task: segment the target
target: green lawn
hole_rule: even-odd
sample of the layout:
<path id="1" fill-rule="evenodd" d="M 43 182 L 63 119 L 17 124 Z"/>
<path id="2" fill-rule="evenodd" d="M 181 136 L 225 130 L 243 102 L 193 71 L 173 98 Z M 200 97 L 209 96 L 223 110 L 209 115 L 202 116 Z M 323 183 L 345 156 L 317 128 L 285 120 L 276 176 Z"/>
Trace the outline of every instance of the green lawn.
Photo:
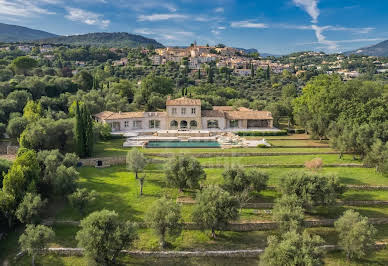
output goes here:
<path id="1" fill-rule="evenodd" d="M 324 147 L 329 145 L 327 141 L 323 141 L 321 142 L 318 140 L 313 140 L 309 139 L 305 140 L 304 139 L 296 140 L 284 140 L 268 139 L 268 142 L 275 147 L 278 146 L 286 146 L 284 147 L 291 146 L 303 147 L 318 146 L 322 146 Z"/>
<path id="2" fill-rule="evenodd" d="M 222 157 L 200 158 L 198 159 L 204 166 L 209 165 L 256 165 L 265 164 L 286 165 L 290 165 L 294 164 L 303 165 L 307 161 L 311 160 L 315 158 L 321 158 L 323 161 L 323 167 L 326 164 L 345 164 L 360 163 L 360 161 L 354 160 L 351 155 L 345 155 L 341 160 L 338 155 L 332 154 L 322 154 L 318 155 L 288 155 L 266 156 L 261 156 L 239 157 Z"/>
<path id="3" fill-rule="evenodd" d="M 224 232 L 219 234 L 217 240 L 210 239 L 208 234 L 200 231 L 183 231 L 181 236 L 175 239 L 168 239 L 171 249 L 180 250 L 221 250 L 244 249 L 251 249 L 264 248 L 266 244 L 266 237 L 274 232 L 251 232 L 247 233 L 231 232 Z M 259 260 L 254 258 L 213 258 L 209 257 L 203 258 L 164 258 L 132 258 L 128 256 L 121 259 L 122 263 L 128 265 L 233 265 L 257 265 Z M 346 261 L 343 253 L 337 251 L 326 254 L 325 259 L 325 265 L 386 265 L 387 262 L 388 250 L 385 249 L 380 251 L 374 252 L 367 258 L 350 262 Z M 63 257 L 55 255 L 49 255 L 37 258 L 37 265 L 88 265 L 87 259 L 82 257 Z M 155 250 L 159 250 L 158 242 L 151 230 L 141 230 L 139 238 L 134 244 L 133 249 Z M 326 244 L 336 244 L 337 240 L 337 234 L 333 228 L 320 227 L 306 229 L 311 233 L 318 234 L 325 240 Z M 388 225 L 377 226 L 378 232 L 378 241 L 386 241 L 388 238 Z M 64 228 L 59 229 L 55 225 L 56 239 L 50 246 L 63 246 L 58 244 L 64 236 L 58 233 Z M 13 265 L 30 265 L 30 257 L 24 256 Z M 77 229 L 68 225 L 66 238 L 74 238 Z"/>
<path id="4" fill-rule="evenodd" d="M 193 148 L 189 149 L 171 148 L 150 148 L 140 149 L 145 153 L 149 154 L 164 153 L 169 153 L 173 154 L 180 153 L 222 153 L 248 153 L 252 152 L 259 153 L 281 153 L 290 152 L 294 153 L 309 152 L 318 154 L 320 153 L 331 152 L 335 151 L 333 149 L 325 147 L 319 148 L 308 148 L 312 145 L 304 145 L 307 147 L 293 148 L 275 148 L 277 147 L 269 148 L 234 148 L 230 149 L 212 148 Z M 109 141 L 99 142 L 95 144 L 93 157 L 98 157 L 121 156 L 126 155 L 130 148 L 123 148 L 124 139 L 114 139 Z M 298 146 L 299 140 L 297 140 L 295 145 L 290 146 Z"/>
<path id="5" fill-rule="evenodd" d="M 369 168 L 357 168 L 337 167 L 324 168 L 319 171 L 319 173 L 336 175 L 339 179 L 341 183 L 351 185 L 388 185 L 388 175 L 384 175 L 376 172 L 375 169 Z M 280 177 L 287 173 L 291 171 L 306 171 L 302 168 L 262 168 L 261 171 L 268 173 L 270 177 L 268 183 L 270 185 L 274 185 L 278 184 Z M 218 168 L 214 169 L 208 168 L 204 170 L 207 174 L 207 183 L 214 184 L 222 182 L 222 177 L 221 175 L 224 169 Z"/>
<path id="6" fill-rule="evenodd" d="M 115 210 L 121 218 L 141 222 L 145 212 L 153 202 L 163 196 L 170 198 L 174 200 L 179 196 L 195 196 L 194 192 L 187 191 L 180 195 L 177 189 L 169 188 L 165 186 L 163 164 L 150 164 L 145 171 L 144 195 L 140 197 L 138 181 L 134 177 L 124 166 L 117 166 L 101 169 L 90 167 L 80 167 L 80 187 L 96 190 L 99 195 L 96 201 L 87 208 L 86 213 L 103 209 Z M 220 250 L 264 248 L 266 244 L 266 238 L 272 232 L 222 232 L 216 240 L 212 240 L 207 231 L 184 230 L 179 238 L 173 239 L 169 238 L 170 249 L 177 250 Z M 178 264 L 197 265 L 257 265 L 258 259 L 203 258 L 183 259 L 138 259 L 125 257 L 122 262 L 128 265 L 174 265 Z M 377 173 L 374 169 L 364 168 L 339 168 L 323 168 L 319 172 L 337 175 L 342 183 L 346 184 L 367 185 L 388 185 L 388 176 Z M 295 156 L 267 156 L 206 158 L 198 159 L 203 163 L 224 163 L 233 162 L 240 165 L 273 163 L 280 164 L 302 164 L 306 161 L 319 156 L 301 155 Z M 307 218 L 318 217 L 336 218 L 346 210 L 352 208 L 364 215 L 371 217 L 388 217 L 388 206 L 378 207 L 374 206 L 358 207 L 345 207 L 314 208 L 310 213 L 305 214 Z M 328 253 L 324 261 L 329 265 L 386 265 L 388 252 L 384 250 L 376 253 L 372 256 L 352 264 L 347 264 L 342 253 L 334 252 Z M 62 225 L 53 226 L 57 238 L 49 245 L 53 247 L 76 247 L 75 234 L 80 229 L 76 226 Z M 63 257 L 50 255 L 37 258 L 37 264 L 44 265 L 87 265 L 87 259 L 80 257 Z M 388 200 L 388 191 L 358 191 L 350 190 L 343 195 L 342 200 Z M 149 229 L 141 229 L 139 233 L 139 238 L 134 245 L 134 249 L 149 250 L 159 250 L 158 237 Z M 4 240 L 0 242 L 0 261 L 6 257 L 13 257 L 17 252 L 17 240 L 23 228 L 19 227 Z M 53 214 L 53 218 L 67 220 L 80 220 L 84 217 L 79 212 L 68 205 L 58 201 L 56 213 Z M 279 183 L 280 177 L 290 171 L 305 171 L 301 168 L 263 168 L 262 170 L 270 175 L 269 185 L 275 185 Z M 266 213 L 262 210 L 243 209 L 240 219 L 245 221 L 264 220 L 271 220 L 271 215 Z M 222 184 L 222 173 L 224 169 L 205 168 L 207 178 L 204 184 Z M 309 231 L 319 234 L 330 244 L 335 244 L 337 237 L 333 228 L 310 228 Z M 266 190 L 257 194 L 255 200 L 263 202 L 272 202 L 280 195 L 275 191 Z M 344 160 L 339 160 L 337 155 L 319 155 L 327 163 L 353 163 L 351 156 L 345 156 Z M 191 221 L 191 215 L 194 205 L 182 205 L 182 213 L 184 221 Z M 379 231 L 378 240 L 388 241 L 388 225 L 377 226 Z M 30 265 L 30 258 L 25 256 L 15 263 L 9 262 L 13 265 Z"/>
<path id="7" fill-rule="evenodd" d="M 100 169 L 89 167 L 84 167 L 80 168 L 80 176 L 79 185 L 83 187 L 96 190 L 99 195 L 96 201 L 88 207 L 87 213 L 104 208 L 114 210 L 120 214 L 124 219 L 131 219 L 135 221 L 142 221 L 145 212 L 152 202 L 163 196 L 175 200 L 179 194 L 177 189 L 166 187 L 164 174 L 162 165 L 158 164 L 150 164 L 145 173 L 146 175 L 144 187 L 144 196 L 139 196 L 139 186 L 138 181 L 134 179 L 134 174 L 129 172 L 124 166 L 117 166 L 108 168 Z M 360 168 L 326 168 L 322 172 L 327 173 L 336 174 L 342 183 L 347 184 L 360 184 L 379 185 L 388 184 L 388 178 L 375 172 L 374 169 Z M 347 200 L 353 200 L 357 199 L 364 200 L 382 199 L 386 198 L 388 192 L 382 191 L 347 191 L 342 199 Z M 269 185 L 276 185 L 281 175 L 293 170 L 298 171 L 303 171 L 303 169 L 271 168 L 265 168 L 261 170 L 270 174 Z M 78 211 L 65 204 L 64 208 L 56 214 L 55 218 L 60 219 L 81 220 L 82 216 Z M 224 169 L 205 169 L 207 176 L 205 183 L 210 184 L 218 184 L 222 183 L 222 173 Z M 263 219 L 267 220 L 270 216 L 248 209 L 243 211 L 241 218 L 243 220 L 258 220 Z M 274 191 L 264 191 L 256 195 L 256 200 L 264 202 L 272 202 L 279 195 Z M 182 210 L 183 216 L 185 221 L 191 221 L 192 205 L 184 205 Z M 386 207 L 380 207 L 376 217 L 386 216 Z M 195 197 L 195 193 L 191 192 L 185 192 L 186 196 Z"/>

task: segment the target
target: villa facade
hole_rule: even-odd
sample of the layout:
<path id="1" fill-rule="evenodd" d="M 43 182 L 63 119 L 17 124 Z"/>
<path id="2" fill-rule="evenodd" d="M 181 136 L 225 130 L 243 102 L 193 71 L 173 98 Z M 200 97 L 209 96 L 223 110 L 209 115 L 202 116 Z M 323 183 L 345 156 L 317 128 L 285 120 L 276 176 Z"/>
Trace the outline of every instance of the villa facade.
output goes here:
<path id="1" fill-rule="evenodd" d="M 182 97 L 183 98 L 173 99 L 168 98 L 166 102 L 166 112 L 115 112 L 105 111 L 94 115 L 96 121 L 110 124 L 113 132 L 147 131 L 174 130 L 210 130 L 233 131 L 259 129 L 273 129 L 273 120 L 271 112 L 265 111 L 258 111 L 242 107 L 236 108 L 229 106 L 213 106 L 213 110 L 201 110 L 201 100 Z"/>

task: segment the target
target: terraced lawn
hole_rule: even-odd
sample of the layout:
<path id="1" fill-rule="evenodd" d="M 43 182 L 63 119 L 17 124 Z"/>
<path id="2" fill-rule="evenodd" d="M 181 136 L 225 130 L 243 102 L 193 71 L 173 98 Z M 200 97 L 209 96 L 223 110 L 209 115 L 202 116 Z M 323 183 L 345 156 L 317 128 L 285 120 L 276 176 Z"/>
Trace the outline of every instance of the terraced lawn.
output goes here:
<path id="1" fill-rule="evenodd" d="M 300 145 L 300 140 L 295 141 L 295 144 L 296 145 L 291 145 L 294 141 L 286 141 L 287 145 L 283 146 L 302 146 L 298 148 L 275 148 L 277 147 L 269 148 L 234 148 L 230 149 L 212 148 L 193 148 L 189 149 L 171 148 L 149 148 L 141 149 L 144 153 L 149 154 L 160 154 L 169 153 L 173 154 L 182 153 L 192 153 L 190 154 L 199 153 L 260 153 L 283 153 L 292 152 L 290 153 L 307 152 L 316 153 L 316 154 L 328 152 L 334 152 L 334 150 L 330 148 L 326 147 L 318 148 L 310 148 L 311 145 Z M 125 139 L 115 139 L 103 142 L 99 142 L 95 145 L 93 157 L 97 157 L 122 156 L 127 154 L 127 152 L 132 148 L 126 148 L 122 147 Z M 307 140 L 309 142 L 311 141 Z"/>
<path id="2" fill-rule="evenodd" d="M 206 167 L 208 165 L 241 165 L 239 166 L 248 165 L 273 164 L 274 165 L 293 165 L 297 164 L 302 165 L 307 161 L 311 160 L 315 158 L 321 158 L 323 161 L 323 167 L 326 164 L 352 164 L 356 163 L 360 164 L 360 161 L 354 160 L 351 155 L 344 155 L 341 160 L 338 155 L 332 154 L 321 154 L 319 155 L 288 155 L 266 156 L 260 156 L 238 157 L 220 157 L 202 158 L 198 158 L 202 165 Z"/>

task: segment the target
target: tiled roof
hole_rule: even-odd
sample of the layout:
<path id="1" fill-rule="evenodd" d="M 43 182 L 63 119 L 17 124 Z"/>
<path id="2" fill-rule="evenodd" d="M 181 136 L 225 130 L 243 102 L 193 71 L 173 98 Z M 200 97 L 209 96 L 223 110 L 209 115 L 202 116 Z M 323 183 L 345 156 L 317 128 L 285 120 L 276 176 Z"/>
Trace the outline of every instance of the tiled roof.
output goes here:
<path id="1" fill-rule="evenodd" d="M 204 117 L 223 117 L 225 116 L 223 111 L 215 110 L 202 110 L 201 112 L 201 116 Z"/>
<path id="2" fill-rule="evenodd" d="M 232 120 L 245 119 L 250 120 L 254 120 L 273 119 L 272 116 L 271 112 L 265 111 L 227 111 L 226 113 L 225 111 L 226 117 L 227 119 Z"/>
<path id="3" fill-rule="evenodd" d="M 94 115 L 94 117 L 101 119 L 104 119 L 108 117 L 114 113 L 110 111 L 104 111 L 99 113 Z"/>
<path id="4" fill-rule="evenodd" d="M 115 113 L 104 119 L 107 120 L 117 120 L 121 119 L 136 118 L 144 118 L 144 112 L 118 112 L 120 113 Z"/>
<path id="5" fill-rule="evenodd" d="M 252 111 L 254 110 L 244 107 L 239 107 L 237 108 L 233 106 L 213 106 L 213 110 L 226 111 Z"/>
<path id="6" fill-rule="evenodd" d="M 164 117 L 166 116 L 166 112 L 117 112 L 105 111 L 94 115 L 94 116 L 100 119 L 105 120 L 117 120 L 122 119 L 139 118 L 143 118 L 147 117 L 149 118 L 156 117 L 154 118 L 160 117 Z"/>
<path id="7" fill-rule="evenodd" d="M 184 97 L 182 97 L 180 98 L 167 100 L 166 105 L 179 106 L 183 106 L 185 105 L 190 106 L 194 106 L 201 105 L 201 100 L 197 99 L 192 99 Z"/>

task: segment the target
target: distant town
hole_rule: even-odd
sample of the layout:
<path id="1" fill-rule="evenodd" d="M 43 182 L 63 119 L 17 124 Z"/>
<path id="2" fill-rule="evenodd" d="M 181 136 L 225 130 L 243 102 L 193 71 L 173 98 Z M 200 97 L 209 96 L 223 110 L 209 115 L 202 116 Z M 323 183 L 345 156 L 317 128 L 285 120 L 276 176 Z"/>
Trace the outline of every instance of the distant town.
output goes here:
<path id="1" fill-rule="evenodd" d="M 326 54 L 322 52 L 311 52 L 313 51 L 295 53 L 285 56 L 273 57 L 261 57 L 258 52 L 249 53 L 245 50 L 226 46 L 222 44 L 214 46 L 204 45 L 206 46 L 197 45 L 196 42 L 187 47 L 170 47 L 154 49 L 141 48 L 141 53 L 147 56 L 151 65 L 156 66 L 165 65 L 172 62 L 183 68 L 187 68 L 190 72 L 195 73 L 204 69 L 206 65 L 212 64 L 218 68 L 228 68 L 236 76 L 251 76 L 253 71 L 260 69 L 265 70 L 269 68 L 271 72 L 279 74 L 286 70 L 298 76 L 302 75 L 307 71 L 317 71 L 328 74 L 340 74 L 344 80 L 350 80 L 359 77 L 366 69 L 371 70 L 376 74 L 388 72 L 388 59 L 379 57 L 357 55 L 347 56 L 343 54 Z M 35 44 L 25 44 L 21 45 L 7 44 L 0 45 L 0 51 L 9 51 L 12 49 L 17 49 L 26 55 L 30 55 L 33 59 L 43 59 L 49 61 L 53 61 L 57 59 L 54 53 L 56 46 L 48 44 L 39 45 Z M 129 62 L 128 57 L 118 48 L 110 48 L 110 51 L 119 55 L 123 56 L 121 59 L 112 61 L 112 66 L 127 66 Z M 88 65 L 87 61 L 75 61 L 72 71 L 73 76 L 77 74 L 79 70 Z M 136 66 L 141 67 L 138 63 Z"/>

